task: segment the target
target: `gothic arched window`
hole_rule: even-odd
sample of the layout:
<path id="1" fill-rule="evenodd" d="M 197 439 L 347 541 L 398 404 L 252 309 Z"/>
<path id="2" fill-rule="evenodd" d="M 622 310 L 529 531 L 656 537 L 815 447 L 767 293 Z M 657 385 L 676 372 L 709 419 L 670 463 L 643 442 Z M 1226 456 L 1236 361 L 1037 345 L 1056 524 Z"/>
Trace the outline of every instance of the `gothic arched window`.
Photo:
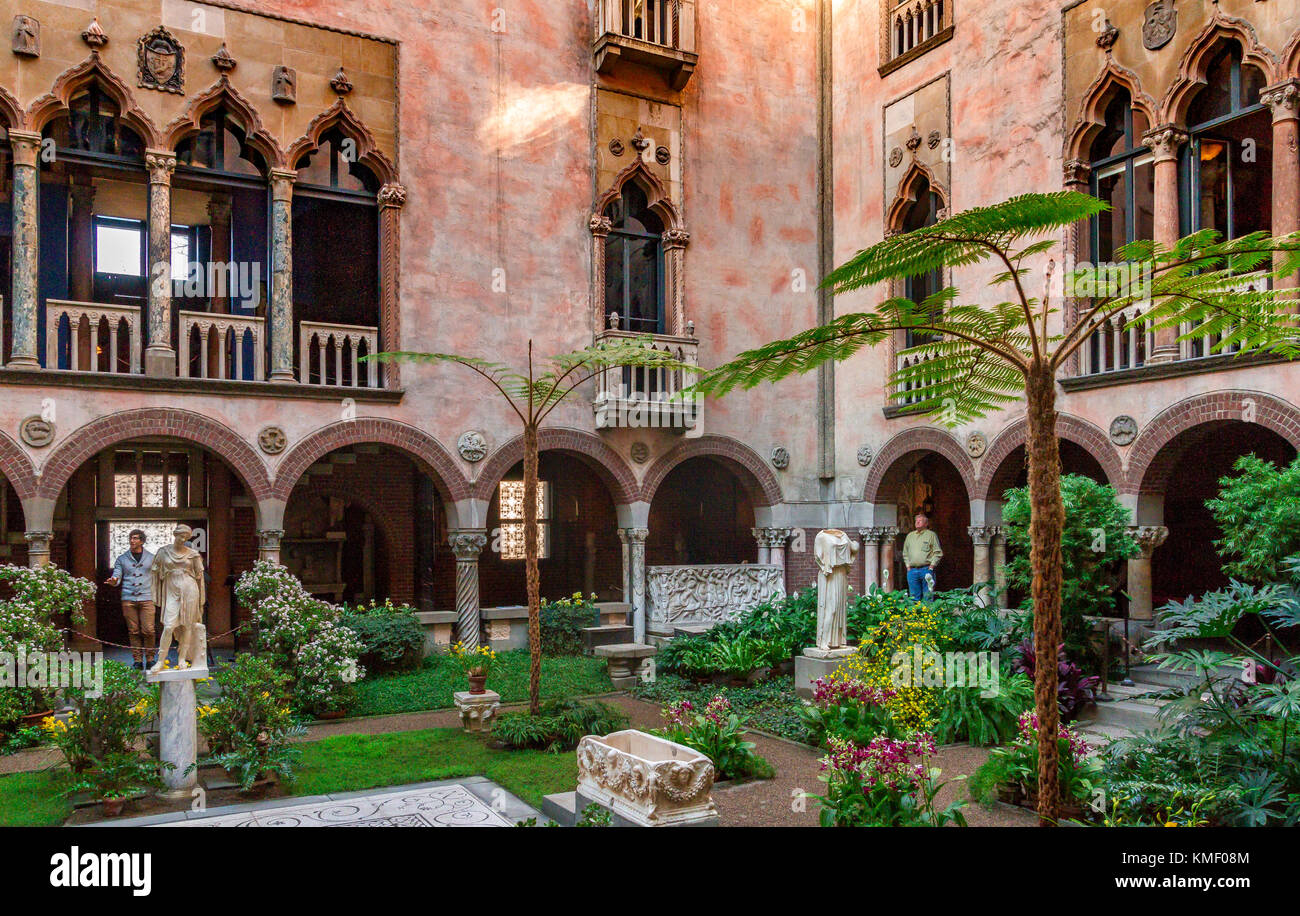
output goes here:
<path id="1" fill-rule="evenodd" d="M 665 276 L 662 238 L 664 230 L 663 222 L 649 207 L 646 194 L 635 182 L 629 181 L 623 188 L 621 197 L 609 204 L 603 214 L 612 222 L 605 249 L 605 320 L 608 327 L 611 313 L 619 314 L 619 327 L 626 330 L 656 334 L 664 332 L 664 298 Z"/>
<path id="2" fill-rule="evenodd" d="M 915 189 L 915 200 L 905 213 L 900 230 L 906 232 L 933 225 L 938 221 L 939 211 L 942 207 L 942 200 L 925 178 L 920 178 Z M 938 269 L 919 276 L 908 277 L 904 283 L 904 297 L 919 304 L 942 289 L 944 284 L 943 271 Z M 923 331 L 907 330 L 905 334 L 905 347 L 910 348 L 934 341 L 937 335 Z"/>
<path id="3" fill-rule="evenodd" d="M 1106 107 L 1104 128 L 1090 147 L 1091 194 L 1110 204 L 1111 209 L 1092 220 L 1092 259 L 1097 263 L 1113 262 L 1118 249 L 1135 240 L 1152 238 L 1154 234 L 1154 168 L 1152 156 L 1141 141 L 1149 126 L 1145 114 L 1133 107 L 1128 92 L 1119 92 Z"/>

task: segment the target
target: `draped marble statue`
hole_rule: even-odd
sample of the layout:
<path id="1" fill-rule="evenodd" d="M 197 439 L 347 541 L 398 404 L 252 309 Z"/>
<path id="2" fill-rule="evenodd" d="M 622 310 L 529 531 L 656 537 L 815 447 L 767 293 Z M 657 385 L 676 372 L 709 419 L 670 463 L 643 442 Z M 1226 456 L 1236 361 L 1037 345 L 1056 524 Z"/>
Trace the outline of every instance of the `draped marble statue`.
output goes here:
<path id="1" fill-rule="evenodd" d="M 205 596 L 203 555 L 186 543 L 193 535 L 192 529 L 179 523 L 173 531 L 174 543 L 162 547 L 156 552 L 152 569 L 152 582 L 154 602 L 161 614 L 162 632 L 156 663 L 151 670 L 156 672 L 162 669 L 175 637 L 178 648 L 178 668 L 206 667 L 206 628 L 202 622 Z"/>
<path id="2" fill-rule="evenodd" d="M 818 568 L 818 590 L 816 648 L 818 655 L 847 654 L 847 621 L 848 581 L 850 567 L 859 548 L 842 530 L 826 528 L 817 535 L 814 545 L 814 558 Z"/>

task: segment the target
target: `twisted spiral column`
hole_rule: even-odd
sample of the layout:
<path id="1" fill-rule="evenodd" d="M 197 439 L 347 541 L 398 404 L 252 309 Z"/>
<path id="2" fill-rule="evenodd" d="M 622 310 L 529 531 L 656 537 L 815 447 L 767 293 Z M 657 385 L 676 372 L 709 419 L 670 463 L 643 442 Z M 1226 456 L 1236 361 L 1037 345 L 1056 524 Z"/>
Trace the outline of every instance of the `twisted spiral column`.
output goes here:
<path id="1" fill-rule="evenodd" d="M 479 529 L 463 529 L 450 532 L 449 543 L 456 557 L 456 606 L 458 623 L 457 638 L 466 646 L 471 648 L 479 646 L 481 625 L 478 568 L 479 557 L 487 542 L 486 531 Z"/>

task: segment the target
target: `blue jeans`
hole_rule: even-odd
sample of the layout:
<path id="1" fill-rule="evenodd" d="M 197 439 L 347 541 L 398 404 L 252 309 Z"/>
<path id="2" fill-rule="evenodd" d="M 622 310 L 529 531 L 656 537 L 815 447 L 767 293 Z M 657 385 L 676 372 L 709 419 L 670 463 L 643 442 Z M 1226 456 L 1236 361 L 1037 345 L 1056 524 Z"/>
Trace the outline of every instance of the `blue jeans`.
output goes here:
<path id="1" fill-rule="evenodd" d="M 907 580 L 910 597 L 920 600 L 928 600 L 932 594 L 925 581 L 926 574 L 931 574 L 931 569 L 928 565 L 924 567 L 911 568 L 907 569 Z"/>

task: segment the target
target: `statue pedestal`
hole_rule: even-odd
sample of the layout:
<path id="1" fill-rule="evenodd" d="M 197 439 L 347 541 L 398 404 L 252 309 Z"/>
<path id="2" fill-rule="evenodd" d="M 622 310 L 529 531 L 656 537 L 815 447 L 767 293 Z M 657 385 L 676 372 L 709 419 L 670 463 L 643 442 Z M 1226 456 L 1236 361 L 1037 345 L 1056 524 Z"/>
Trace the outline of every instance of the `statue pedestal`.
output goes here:
<path id="1" fill-rule="evenodd" d="M 160 761 L 174 763 L 174 769 L 164 769 L 162 773 L 164 788 L 159 794 L 167 799 L 185 799 L 190 797 L 197 783 L 196 755 L 197 751 L 197 727 L 195 682 L 209 677 L 209 670 L 206 666 L 179 670 L 146 671 L 146 682 L 161 684 L 159 713 Z"/>
<path id="2" fill-rule="evenodd" d="M 846 647 L 828 650 L 822 650 L 815 647 L 804 648 L 801 655 L 795 657 L 795 666 L 794 677 L 796 693 L 801 699 L 811 699 L 813 695 L 813 682 L 818 679 L 828 677 L 845 659 L 854 655 L 857 650 L 852 647 Z"/>
<path id="3" fill-rule="evenodd" d="M 453 694 L 454 705 L 459 710 L 463 730 L 467 732 L 491 732 L 492 722 L 500 706 L 500 695 L 494 691 L 488 690 L 481 694 L 473 694 L 467 691 L 458 691 Z"/>

